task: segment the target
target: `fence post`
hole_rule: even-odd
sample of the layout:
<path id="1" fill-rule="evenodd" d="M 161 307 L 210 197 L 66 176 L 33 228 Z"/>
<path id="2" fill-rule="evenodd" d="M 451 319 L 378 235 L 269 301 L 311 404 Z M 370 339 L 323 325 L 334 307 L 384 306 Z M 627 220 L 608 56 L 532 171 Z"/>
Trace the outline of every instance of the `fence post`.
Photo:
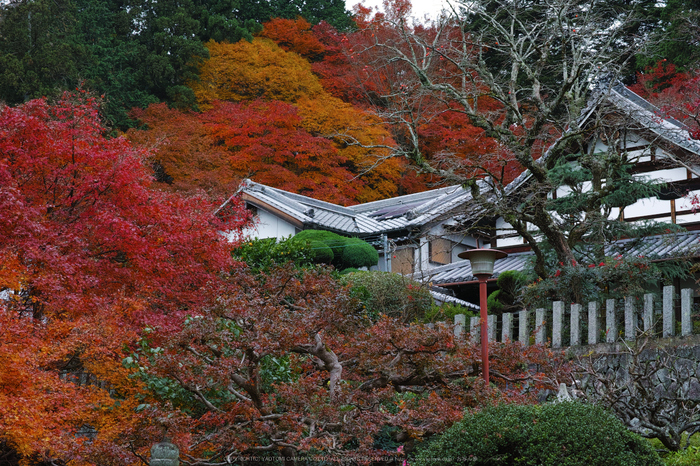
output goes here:
<path id="1" fill-rule="evenodd" d="M 504 313 L 502 316 L 502 342 L 512 341 L 513 333 L 513 313 Z"/>
<path id="2" fill-rule="evenodd" d="M 635 329 L 636 325 L 636 319 L 635 298 L 632 296 L 626 296 L 625 299 L 625 308 L 624 312 L 625 322 L 625 340 L 634 340 L 636 335 Z"/>
<path id="3" fill-rule="evenodd" d="M 552 335 L 552 348 L 560 348 L 562 345 L 562 325 L 564 310 L 564 303 L 561 301 L 555 301 L 553 304 L 553 312 Z"/>
<path id="4" fill-rule="evenodd" d="M 582 304 L 572 304 L 571 307 L 570 332 L 570 346 L 578 346 L 581 344 L 580 337 L 581 314 Z"/>
<path id="5" fill-rule="evenodd" d="M 643 323 L 645 332 L 650 332 L 649 335 L 653 337 L 653 325 L 654 303 L 654 295 L 650 293 L 644 295 L 644 300 Z"/>
<path id="6" fill-rule="evenodd" d="M 523 346 L 529 346 L 529 338 L 530 336 L 528 328 L 528 323 L 529 313 L 526 309 L 519 312 L 519 340 Z"/>
<path id="7" fill-rule="evenodd" d="M 488 341 L 493 343 L 496 339 L 496 316 L 492 314 L 487 316 L 487 321 L 488 329 L 487 327 L 488 335 Z"/>
<path id="8" fill-rule="evenodd" d="M 615 317 L 615 299 L 606 299 L 606 342 L 610 343 L 614 343 L 617 339 L 617 323 Z"/>
<path id="9" fill-rule="evenodd" d="M 588 303 L 588 344 L 597 344 L 598 342 L 599 327 L 598 312 L 598 302 L 593 301 Z"/>
<path id="10" fill-rule="evenodd" d="M 675 291 L 674 286 L 671 285 L 663 287 L 663 338 L 675 336 L 675 311 L 673 303 Z"/>
<path id="11" fill-rule="evenodd" d="M 481 342 L 480 341 L 480 318 L 478 317 L 471 317 L 470 320 L 470 329 L 472 340 L 477 343 Z"/>
<path id="12" fill-rule="evenodd" d="M 692 289 L 686 289 L 681 290 L 681 336 L 687 336 L 692 334 L 691 312 L 692 304 Z"/>
<path id="13" fill-rule="evenodd" d="M 536 323 L 535 344 L 544 344 L 546 340 L 546 324 L 545 309 L 541 308 L 536 309 Z"/>
<path id="14" fill-rule="evenodd" d="M 461 338 L 463 334 L 466 322 L 466 314 L 458 314 L 454 316 L 454 334 L 455 338 Z"/>

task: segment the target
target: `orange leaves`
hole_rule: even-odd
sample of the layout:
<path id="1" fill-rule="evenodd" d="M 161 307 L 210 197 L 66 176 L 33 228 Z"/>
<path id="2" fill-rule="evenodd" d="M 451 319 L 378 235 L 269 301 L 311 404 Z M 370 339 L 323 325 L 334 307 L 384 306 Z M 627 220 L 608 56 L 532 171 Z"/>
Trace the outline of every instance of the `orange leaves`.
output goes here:
<path id="1" fill-rule="evenodd" d="M 353 174 L 359 175 L 358 186 L 360 190 L 354 200 L 361 202 L 367 202 L 395 196 L 399 193 L 406 164 L 402 160 L 390 157 L 392 140 L 379 118 L 332 97 L 321 99 L 300 99 L 297 104 L 303 120 L 302 125 L 313 134 L 323 135 L 334 141 L 340 155 L 350 162 Z"/>
<path id="2" fill-rule="evenodd" d="M 229 196 L 235 189 L 243 174 L 231 170 L 228 159 L 228 154 L 224 147 L 217 145 L 212 139 L 204 121 L 195 114 L 168 108 L 166 104 L 154 104 L 143 110 L 134 110 L 131 115 L 148 126 L 147 130 L 130 129 L 127 134 L 130 140 L 139 146 L 151 149 L 151 162 L 162 166 L 164 176 L 158 186 L 162 189 L 191 192 L 201 188 L 214 198 L 222 199 Z"/>
<path id="3" fill-rule="evenodd" d="M 237 101 L 261 98 L 286 102 L 293 102 L 304 96 L 319 96 L 323 91 L 317 77 L 312 74 L 310 63 L 296 54 L 286 52 L 269 39 L 257 38 L 251 43 L 243 40 L 234 44 L 210 42 L 207 43 L 211 58 L 204 63 L 200 69 L 200 80 L 189 84 L 202 108 L 209 108 L 214 100 L 224 100 Z"/>
<path id="4" fill-rule="evenodd" d="M 256 181 L 283 189 L 313 196 L 320 199 L 335 202 L 346 203 L 354 197 L 354 186 L 349 182 L 353 175 L 343 167 L 345 160 L 326 138 L 312 136 L 304 127 L 295 107 L 279 102 L 254 102 L 247 104 L 217 103 L 212 110 L 203 116 L 212 137 L 217 143 L 226 145 L 230 151 L 229 159 L 231 168 L 240 174 L 253 173 Z"/>
<path id="5" fill-rule="evenodd" d="M 135 111 L 133 115 L 149 126 L 147 130 L 130 130 L 129 138 L 149 148 L 158 148 L 152 161 L 162 168 L 161 179 L 171 182 L 173 190 L 189 190 L 200 187 L 212 194 L 231 193 L 236 180 L 247 177 L 261 183 L 328 201 L 344 204 L 377 200 L 420 189 L 415 177 L 408 176 L 405 162 L 390 157 L 392 141 L 381 120 L 326 93 L 311 70 L 310 64 L 297 54 L 285 51 L 268 39 L 257 39 L 251 43 L 221 44 L 209 42 L 211 57 L 202 67 L 201 81 L 191 84 L 203 109 L 207 109 L 204 114 L 184 113 L 169 109 L 162 105 L 153 105 L 144 111 Z M 267 34 L 289 43 L 311 37 L 304 21 L 279 20 L 268 23 Z"/>
<path id="6" fill-rule="evenodd" d="M 173 189 L 192 191 L 202 187 L 212 194 L 229 195 L 235 188 L 235 182 L 246 177 L 252 177 L 259 182 L 333 202 L 348 203 L 357 197 L 357 186 L 349 182 L 354 175 L 345 167 L 347 160 L 328 139 L 312 135 L 304 126 L 296 107 L 279 101 L 266 102 L 256 101 L 247 103 L 214 102 L 210 110 L 200 115 L 167 109 L 164 105 L 151 106 L 138 117 L 149 126 L 149 130 L 131 130 L 128 137 L 142 144 L 158 141 L 160 146 L 156 160 L 173 179 Z"/>

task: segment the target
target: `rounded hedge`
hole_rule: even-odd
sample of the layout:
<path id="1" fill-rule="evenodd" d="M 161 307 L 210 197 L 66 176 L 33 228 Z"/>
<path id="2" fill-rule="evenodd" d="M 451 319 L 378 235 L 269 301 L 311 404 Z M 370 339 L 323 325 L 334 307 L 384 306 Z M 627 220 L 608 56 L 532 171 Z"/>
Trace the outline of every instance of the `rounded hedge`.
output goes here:
<path id="1" fill-rule="evenodd" d="M 327 245 L 320 241 L 310 241 L 308 242 L 310 249 L 310 254 L 314 263 L 325 264 L 330 264 L 333 262 L 334 256 L 333 250 Z"/>
<path id="2" fill-rule="evenodd" d="M 294 237 L 296 240 L 309 242 L 317 262 L 326 263 L 330 263 L 335 266 L 338 270 L 343 270 L 349 268 L 372 267 L 378 263 L 378 254 L 374 247 L 359 238 L 351 238 L 342 236 L 332 232 L 320 230 L 304 230 Z M 319 245 L 324 244 L 328 250 Z"/>
<path id="3" fill-rule="evenodd" d="M 379 259 L 378 253 L 376 249 L 362 240 L 357 238 L 347 238 L 346 245 L 342 252 L 341 261 L 343 268 L 353 268 L 370 267 L 376 265 Z"/>
<path id="4" fill-rule="evenodd" d="M 663 466 L 663 462 L 647 441 L 626 429 L 618 419 L 596 406 L 574 402 L 565 402 L 539 406 L 525 405 L 503 405 L 487 408 L 477 413 L 466 416 L 434 441 L 420 449 L 416 459 L 411 462 L 412 466 L 423 465 L 427 466 L 460 464 L 479 465 L 568 466 Z"/>

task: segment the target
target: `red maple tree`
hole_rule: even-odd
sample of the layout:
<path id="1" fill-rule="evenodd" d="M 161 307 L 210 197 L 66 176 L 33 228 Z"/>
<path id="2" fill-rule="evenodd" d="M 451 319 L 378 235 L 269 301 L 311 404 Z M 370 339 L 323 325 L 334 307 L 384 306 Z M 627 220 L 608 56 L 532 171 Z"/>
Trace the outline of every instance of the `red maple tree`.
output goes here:
<path id="1" fill-rule="evenodd" d="M 637 82 L 629 88 L 659 108 L 661 112 L 660 117 L 671 117 L 683 123 L 689 128 L 691 137 L 700 139 L 700 76 L 696 73 L 678 71 L 675 65 L 664 60 L 657 63 L 656 67 L 651 67 L 642 72 L 636 74 Z"/>
<path id="2" fill-rule="evenodd" d="M 538 346 L 524 348 L 518 343 L 496 343 L 491 345 L 492 379 L 497 388 L 486 388 L 479 374 L 479 347 L 469 339 L 455 338 L 448 324 L 430 328 L 384 316 L 373 322 L 342 286 L 324 269 L 301 270 L 289 265 L 272 269 L 264 275 L 253 275 L 245 268 L 233 270 L 231 283 L 214 306 L 185 318 L 179 331 L 157 328 L 133 354 L 133 368 L 142 367 L 141 376 L 159 396 L 149 407 L 150 417 L 160 422 L 147 428 L 153 433 L 166 428 L 180 448 L 183 459 L 196 464 L 217 464 L 227 459 L 259 456 L 292 458 L 307 455 L 368 465 L 373 457 L 394 455 L 398 444 L 410 449 L 414 444 L 446 429 L 463 415 L 464 408 L 476 408 L 495 400 L 530 403 L 539 389 L 554 387 L 567 371 L 563 355 Z M 539 372 L 529 372 L 530 364 L 538 364 Z"/>
<path id="3" fill-rule="evenodd" d="M 231 266 L 230 246 L 218 231 L 236 227 L 246 218 L 242 210 L 226 225 L 211 216 L 216 206 L 201 197 L 185 197 L 151 190 L 150 168 L 144 163 L 149 154 L 133 148 L 124 137 L 108 139 L 98 117 L 98 101 L 80 92 L 66 95 L 53 105 L 38 99 L 14 108 L 0 107 L 0 325 L 0 428 L 1 448 L 26 462 L 71 459 L 78 463 L 91 462 L 90 452 L 99 451 L 104 460 L 131 457 L 121 438 L 131 429 L 139 416 L 136 412 L 138 383 L 128 378 L 128 372 L 121 364 L 124 346 L 135 341 L 144 327 L 153 321 L 164 324 L 208 303 L 222 273 Z"/>

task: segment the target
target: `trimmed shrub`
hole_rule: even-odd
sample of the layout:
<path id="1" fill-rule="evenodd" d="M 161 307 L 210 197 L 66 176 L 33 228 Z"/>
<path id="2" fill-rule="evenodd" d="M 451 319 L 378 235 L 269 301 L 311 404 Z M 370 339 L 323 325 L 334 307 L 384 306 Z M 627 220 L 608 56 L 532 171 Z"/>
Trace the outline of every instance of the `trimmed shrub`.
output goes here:
<path id="1" fill-rule="evenodd" d="M 342 251 L 346 243 L 346 238 L 342 236 L 332 232 L 321 230 L 304 230 L 294 236 L 298 240 L 312 242 L 321 242 L 330 248 L 333 254 L 333 261 L 339 260 L 342 254 Z"/>
<path id="2" fill-rule="evenodd" d="M 482 466 L 501 465 L 566 466 L 663 466 L 663 462 L 647 441 L 627 430 L 621 422 L 609 413 L 595 406 L 576 402 L 566 402 L 539 406 L 527 405 L 503 405 L 487 408 L 480 412 L 467 415 L 437 439 L 419 450 L 416 460 L 410 464 L 427 466 L 465 464 Z"/>
<path id="3" fill-rule="evenodd" d="M 320 241 L 309 241 L 308 244 L 310 248 L 310 255 L 314 263 L 326 264 L 330 264 L 333 262 L 334 256 L 333 250 L 327 245 Z"/>
<path id="4" fill-rule="evenodd" d="M 418 283 L 401 275 L 388 272 L 370 271 L 359 271 L 342 276 L 342 281 L 350 286 L 350 294 L 364 305 L 367 313 L 371 318 L 376 319 L 383 314 L 392 317 L 399 318 L 407 322 L 420 320 L 434 303 L 429 291 Z"/>
<path id="5" fill-rule="evenodd" d="M 376 249 L 362 240 L 357 238 L 347 238 L 347 242 L 341 257 L 342 268 L 353 268 L 370 267 L 376 265 L 379 259 L 378 253 Z"/>
<path id="6" fill-rule="evenodd" d="M 293 237 L 298 240 L 309 242 L 314 255 L 319 263 L 330 263 L 335 266 L 339 271 L 348 268 L 372 267 L 378 263 L 378 253 L 371 245 L 358 238 L 350 238 L 342 236 L 332 232 L 320 230 L 305 230 Z M 326 245 L 330 250 L 332 255 L 329 261 L 329 255 L 327 250 L 320 246 L 319 243 Z"/>

